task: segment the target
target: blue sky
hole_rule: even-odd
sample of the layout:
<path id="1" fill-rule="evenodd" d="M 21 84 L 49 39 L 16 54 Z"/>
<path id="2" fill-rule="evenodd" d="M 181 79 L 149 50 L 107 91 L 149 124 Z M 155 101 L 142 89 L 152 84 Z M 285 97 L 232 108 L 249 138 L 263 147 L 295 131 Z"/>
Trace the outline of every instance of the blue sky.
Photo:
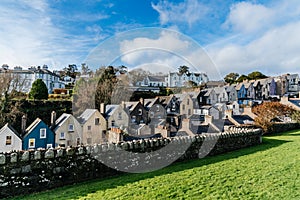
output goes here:
<path id="1" fill-rule="evenodd" d="M 87 59 L 95 49 L 105 47 L 101 45 L 107 40 L 129 31 L 139 29 L 142 34 L 145 27 L 165 28 L 145 35 L 140 35 L 135 31 L 130 37 L 114 40 L 116 45 L 112 48 L 121 55 L 130 47 L 153 43 L 157 44 L 156 49 L 161 44 L 168 47 L 169 52 L 178 52 L 197 66 L 199 71 L 209 71 L 210 67 L 202 58 L 196 49 L 191 50 L 190 44 L 194 43 L 202 47 L 221 76 L 233 71 L 246 74 L 257 69 L 268 75 L 277 75 L 288 72 L 299 73 L 300 59 L 300 1 L 296 0 L 255 1 L 213 0 L 125 0 L 117 0 L 113 1 L 103 0 L 2 0 L 0 4 L 0 63 L 7 63 L 10 67 L 19 66 L 27 67 L 46 64 L 53 69 L 60 69 L 72 63 L 79 65 Z M 163 55 L 158 59 L 159 53 L 147 52 L 147 56 L 140 54 L 121 57 L 116 64 L 123 64 L 132 68 L 148 63 L 168 66 L 175 69 L 181 64 L 187 64 L 167 54 Z M 92 69 L 109 63 L 99 62 L 99 66 L 91 66 Z M 102 57 L 112 52 L 106 49 L 106 54 L 97 56 Z M 181 45 L 189 44 L 178 51 Z M 172 31 L 177 32 L 180 36 L 175 36 Z M 171 32 L 163 30 L 172 30 Z"/>

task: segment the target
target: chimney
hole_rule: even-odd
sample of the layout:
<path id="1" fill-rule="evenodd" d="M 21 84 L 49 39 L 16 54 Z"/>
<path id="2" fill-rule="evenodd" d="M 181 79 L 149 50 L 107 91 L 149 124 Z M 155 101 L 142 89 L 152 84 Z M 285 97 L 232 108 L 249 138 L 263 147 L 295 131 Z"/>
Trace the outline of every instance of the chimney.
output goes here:
<path id="1" fill-rule="evenodd" d="M 103 104 L 102 102 L 100 105 L 100 113 L 103 115 L 105 115 L 106 111 L 104 102 Z"/>
<path id="2" fill-rule="evenodd" d="M 233 110 L 231 109 L 225 111 L 225 116 L 229 118 L 231 118 L 233 114 Z"/>
<path id="3" fill-rule="evenodd" d="M 207 124 L 211 124 L 213 120 L 213 116 L 207 115 L 205 115 L 205 121 Z"/>
<path id="4" fill-rule="evenodd" d="M 22 136 L 25 132 L 26 128 L 26 122 L 27 120 L 25 115 L 22 116 L 21 125 L 21 130 L 22 134 L 21 132 Z"/>
<path id="5" fill-rule="evenodd" d="M 141 97 L 139 101 L 144 107 L 144 99 L 142 98 Z"/>
<path id="6" fill-rule="evenodd" d="M 121 104 L 123 109 L 126 109 L 126 105 L 125 101 L 121 101 L 123 102 Z"/>
<path id="7" fill-rule="evenodd" d="M 54 111 L 52 111 L 51 116 L 51 127 L 54 127 L 55 126 L 56 116 L 56 112 Z"/>

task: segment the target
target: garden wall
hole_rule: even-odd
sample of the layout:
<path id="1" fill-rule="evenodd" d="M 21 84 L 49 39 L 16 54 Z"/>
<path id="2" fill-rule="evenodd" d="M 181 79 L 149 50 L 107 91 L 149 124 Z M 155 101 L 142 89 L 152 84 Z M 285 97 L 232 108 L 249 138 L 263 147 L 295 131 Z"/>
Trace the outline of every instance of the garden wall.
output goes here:
<path id="1" fill-rule="evenodd" d="M 0 198 L 8 197 L 40 191 L 97 178 L 103 178 L 120 174 L 120 165 L 131 172 L 146 171 L 150 171 L 161 163 L 186 160 L 200 158 L 206 155 L 214 155 L 242 148 L 259 144 L 262 142 L 262 133 L 260 129 L 242 129 L 234 128 L 225 133 L 203 135 L 168 138 L 162 138 L 147 140 L 141 140 L 130 142 L 126 142 L 115 144 L 105 144 L 90 146 L 83 146 L 70 148 L 24 151 L 5 153 L 0 154 Z M 207 149 L 202 150 L 201 148 L 209 143 L 213 144 L 212 149 Z M 109 163 L 110 168 L 101 162 Z M 170 147 L 174 146 L 173 151 Z"/>
<path id="2" fill-rule="evenodd" d="M 298 123 L 274 123 L 272 126 L 271 130 L 273 131 L 270 133 L 280 133 L 288 131 L 295 130 L 300 128 L 300 124 Z"/>

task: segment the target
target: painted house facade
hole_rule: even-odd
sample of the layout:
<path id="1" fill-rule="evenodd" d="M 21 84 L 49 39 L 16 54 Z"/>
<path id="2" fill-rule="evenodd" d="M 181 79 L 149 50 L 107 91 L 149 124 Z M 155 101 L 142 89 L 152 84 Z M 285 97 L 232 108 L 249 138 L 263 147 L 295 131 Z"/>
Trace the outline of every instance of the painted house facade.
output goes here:
<path id="1" fill-rule="evenodd" d="M 33 149 L 42 148 L 46 149 L 49 148 L 54 148 L 55 146 L 55 136 L 54 132 L 40 119 L 38 118 L 25 130 L 25 134 L 23 137 L 22 146 L 23 150 Z"/>
<path id="2" fill-rule="evenodd" d="M 123 106 L 121 105 L 106 105 L 105 118 L 106 116 L 107 124 L 107 129 L 116 128 L 128 129 L 130 118 L 127 112 L 125 111 Z"/>
<path id="3" fill-rule="evenodd" d="M 148 113 L 144 106 L 143 105 L 140 101 L 134 101 L 132 102 L 123 102 L 125 103 L 124 107 L 125 105 L 126 112 L 128 112 L 130 117 L 130 123 L 137 124 L 145 123 L 146 125 L 148 122 Z"/>
<path id="4" fill-rule="evenodd" d="M 228 102 L 232 102 L 237 101 L 237 92 L 235 86 L 236 85 L 232 85 L 228 86 L 225 86 L 226 91 L 228 96 Z"/>
<path id="5" fill-rule="evenodd" d="M 80 124 L 76 118 L 72 115 L 71 114 L 63 113 L 56 121 L 54 127 L 53 131 L 54 131 L 56 136 L 55 139 L 55 146 L 65 147 L 72 146 L 77 146 L 81 144 L 82 140 L 82 128 Z"/>
<path id="6" fill-rule="evenodd" d="M 13 127 L 8 124 L 7 124 L 1 128 L 0 131 L 0 152 L 2 152 L 17 151 L 22 150 L 22 139 L 20 136 Z"/>
<path id="7" fill-rule="evenodd" d="M 147 76 L 142 82 L 141 86 L 156 87 L 167 87 L 167 77 L 169 76 Z"/>
<path id="8" fill-rule="evenodd" d="M 212 105 L 216 103 L 217 103 L 217 97 L 216 93 L 213 88 L 209 88 L 211 89 L 207 89 L 200 91 L 199 98 L 199 104 L 200 106 L 205 105 Z"/>
<path id="9" fill-rule="evenodd" d="M 228 94 L 226 90 L 226 87 L 217 87 L 215 88 L 214 89 L 215 93 L 216 91 L 217 103 L 225 103 L 229 101 Z"/>
<path id="10" fill-rule="evenodd" d="M 78 120 L 82 127 L 82 144 L 85 145 L 99 144 L 104 142 L 105 140 L 106 142 L 106 136 L 107 124 L 106 120 L 100 112 L 96 109 L 87 109 L 79 116 Z"/>

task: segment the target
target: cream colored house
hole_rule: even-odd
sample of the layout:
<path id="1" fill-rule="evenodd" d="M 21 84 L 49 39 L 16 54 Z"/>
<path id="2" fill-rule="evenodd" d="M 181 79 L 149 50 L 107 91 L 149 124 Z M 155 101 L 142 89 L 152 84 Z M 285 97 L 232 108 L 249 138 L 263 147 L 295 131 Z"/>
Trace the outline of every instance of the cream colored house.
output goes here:
<path id="1" fill-rule="evenodd" d="M 99 144 L 105 142 L 106 140 L 107 123 L 106 120 L 100 112 L 96 109 L 86 109 L 79 117 L 79 121 L 82 127 L 82 144 L 85 145 Z"/>
<path id="2" fill-rule="evenodd" d="M 70 114 L 64 113 L 56 120 L 53 131 L 54 131 L 56 136 L 55 139 L 55 146 L 67 147 L 68 146 L 76 146 L 81 144 L 82 142 L 82 128 L 80 124 L 76 118 L 72 115 Z"/>
<path id="3" fill-rule="evenodd" d="M 107 122 L 107 129 L 116 128 L 128 129 L 130 119 L 128 114 L 124 109 L 122 105 L 106 105 L 106 110 L 105 114 Z"/>

